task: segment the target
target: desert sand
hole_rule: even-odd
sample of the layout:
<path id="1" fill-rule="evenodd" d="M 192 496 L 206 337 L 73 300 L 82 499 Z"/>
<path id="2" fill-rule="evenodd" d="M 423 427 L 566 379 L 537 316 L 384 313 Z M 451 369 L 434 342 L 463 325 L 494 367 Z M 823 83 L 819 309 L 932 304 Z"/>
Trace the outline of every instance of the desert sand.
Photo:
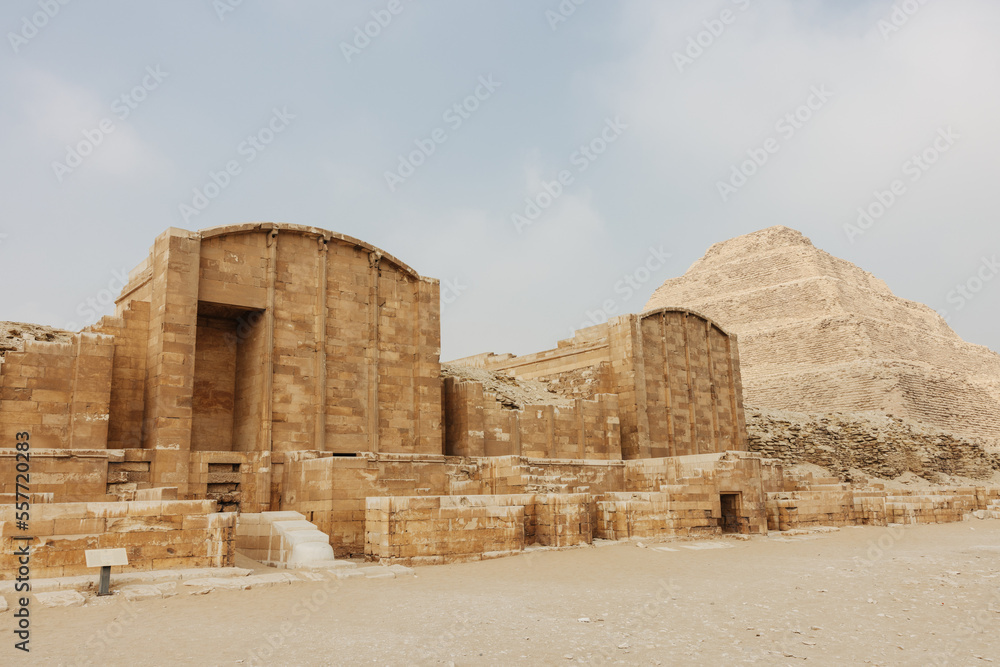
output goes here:
<path id="1" fill-rule="evenodd" d="M 558 664 L 969 665 L 1000 661 L 1000 520 L 972 521 L 953 524 L 846 528 L 830 533 L 654 543 L 609 543 L 604 546 L 536 551 L 505 559 L 417 568 L 415 577 L 321 581 L 242 591 L 220 591 L 128 603 L 119 598 L 89 599 L 83 608 L 33 609 L 31 664 L 158 665 L 234 665 L 453 664 L 457 665 Z M 10 611 L 3 614 L 2 664 L 13 664 Z"/>

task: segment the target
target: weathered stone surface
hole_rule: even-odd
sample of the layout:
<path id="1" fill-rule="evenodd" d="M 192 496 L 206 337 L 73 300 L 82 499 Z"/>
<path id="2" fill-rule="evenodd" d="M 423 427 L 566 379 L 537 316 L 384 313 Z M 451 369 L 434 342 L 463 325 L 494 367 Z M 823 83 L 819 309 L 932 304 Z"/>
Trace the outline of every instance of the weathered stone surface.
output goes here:
<path id="1" fill-rule="evenodd" d="M 164 591 L 158 587 L 153 585 L 130 585 L 117 588 L 112 591 L 114 594 L 119 595 L 129 601 L 135 601 L 147 599 L 158 599 L 164 597 Z"/>
<path id="2" fill-rule="evenodd" d="M 43 325 L 15 322 L 0 321 L 0 359 L 9 351 L 24 351 L 25 341 L 60 342 L 68 342 L 72 336 L 72 332 L 66 331 Z"/>
<path id="3" fill-rule="evenodd" d="M 37 604 L 44 607 L 70 607 L 81 606 L 85 604 L 87 598 L 77 591 L 65 590 L 67 591 L 38 592 L 33 595 Z"/>
<path id="4" fill-rule="evenodd" d="M 891 480 L 909 471 L 933 482 L 937 481 L 941 474 L 981 479 L 990 478 L 1000 467 L 1000 454 L 986 449 L 982 444 L 912 422 L 875 413 L 813 415 L 756 409 L 748 406 L 747 417 L 749 449 L 787 463 L 806 462 L 822 466 L 839 475 L 848 475 L 851 469 L 859 469 L 872 476 Z"/>

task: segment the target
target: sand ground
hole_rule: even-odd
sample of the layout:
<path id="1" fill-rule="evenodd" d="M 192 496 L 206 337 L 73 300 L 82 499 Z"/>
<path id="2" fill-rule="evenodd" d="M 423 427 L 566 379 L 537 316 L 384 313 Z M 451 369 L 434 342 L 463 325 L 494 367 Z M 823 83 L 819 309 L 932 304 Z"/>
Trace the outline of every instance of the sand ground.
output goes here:
<path id="1" fill-rule="evenodd" d="M 820 535 L 755 537 L 747 541 L 728 539 L 637 545 L 627 544 L 538 552 L 492 561 L 417 568 L 417 576 L 386 580 L 355 579 L 304 583 L 245 591 L 224 591 L 128 603 L 118 599 L 91 600 L 83 607 L 33 610 L 30 660 L 13 652 L 11 611 L 0 615 L 0 664 L 188 665 L 501 664 L 570 664 L 971 665 L 1000 661 L 1000 520 L 972 521 L 953 524 L 888 528 L 856 527 Z"/>

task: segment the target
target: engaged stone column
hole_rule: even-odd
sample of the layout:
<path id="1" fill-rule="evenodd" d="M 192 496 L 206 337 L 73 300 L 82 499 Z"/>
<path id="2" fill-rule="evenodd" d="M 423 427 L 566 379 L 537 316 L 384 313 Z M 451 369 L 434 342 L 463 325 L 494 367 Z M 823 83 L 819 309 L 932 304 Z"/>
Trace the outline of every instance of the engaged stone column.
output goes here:
<path id="1" fill-rule="evenodd" d="M 145 392 L 144 427 L 144 448 L 156 450 L 151 467 L 151 482 L 153 486 L 175 486 L 181 499 L 188 496 L 192 418 L 192 409 L 200 263 L 200 235 L 171 227 L 157 238 L 153 247 L 152 281 Z"/>

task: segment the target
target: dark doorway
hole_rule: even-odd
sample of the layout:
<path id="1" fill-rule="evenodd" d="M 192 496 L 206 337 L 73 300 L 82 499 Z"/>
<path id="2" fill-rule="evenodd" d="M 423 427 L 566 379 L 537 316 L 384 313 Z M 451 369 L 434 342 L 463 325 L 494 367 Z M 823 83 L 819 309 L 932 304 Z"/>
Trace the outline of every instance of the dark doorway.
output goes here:
<path id="1" fill-rule="evenodd" d="M 732 494 L 720 494 L 721 506 L 721 529 L 723 534 L 734 533 L 740 533 L 740 494 L 736 493 Z"/>

